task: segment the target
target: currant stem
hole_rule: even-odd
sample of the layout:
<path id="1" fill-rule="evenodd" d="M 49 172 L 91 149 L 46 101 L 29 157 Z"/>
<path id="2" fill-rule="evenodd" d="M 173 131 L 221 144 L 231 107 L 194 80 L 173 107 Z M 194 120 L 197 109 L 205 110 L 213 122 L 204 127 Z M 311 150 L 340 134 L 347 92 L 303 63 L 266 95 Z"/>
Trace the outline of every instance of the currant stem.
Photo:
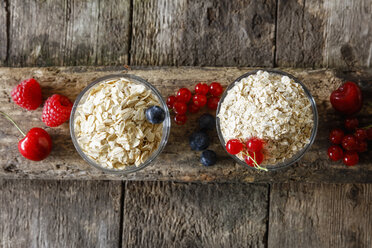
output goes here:
<path id="1" fill-rule="evenodd" d="M 361 128 L 363 129 L 367 129 L 372 127 L 372 124 L 369 125 Z"/>
<path id="2" fill-rule="evenodd" d="M 19 131 L 23 136 L 27 136 L 25 134 L 15 122 L 10 116 L 5 113 L 1 111 L 0 112 L 1 116 L 2 115 L 14 125 Z"/>
<path id="3" fill-rule="evenodd" d="M 244 153 L 243 151 L 243 155 L 245 155 L 253 161 L 254 165 L 254 167 L 258 169 L 259 170 L 268 171 L 268 169 L 260 166 L 256 161 L 255 159 L 251 157 L 249 153 Z"/>

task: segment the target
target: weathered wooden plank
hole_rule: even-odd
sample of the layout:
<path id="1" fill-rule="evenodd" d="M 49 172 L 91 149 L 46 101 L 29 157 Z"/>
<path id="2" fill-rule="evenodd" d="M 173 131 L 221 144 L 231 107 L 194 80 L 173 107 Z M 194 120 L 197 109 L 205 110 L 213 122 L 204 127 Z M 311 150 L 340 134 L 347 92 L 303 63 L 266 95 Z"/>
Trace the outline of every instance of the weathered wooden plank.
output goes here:
<path id="1" fill-rule="evenodd" d="M 7 46 L 8 48 L 7 39 L 7 20 L 6 22 L 7 16 L 7 8 L 6 1 L 1 1 L 0 4 L 0 66 L 6 65 L 5 64 L 5 62 L 7 54 Z"/>
<path id="2" fill-rule="evenodd" d="M 130 55 L 132 65 L 202 65 L 225 66 L 273 66 L 275 19 L 276 4 L 274 0 L 264 1 L 243 0 L 203 1 L 169 1 L 135 0 L 133 8 L 133 31 Z"/>
<path id="3" fill-rule="evenodd" d="M 130 11 L 129 0 L 123 1 L 114 0 L 109 2 L 96 0 L 90 1 L 63 1 L 49 0 L 45 1 L 35 0 L 26 1 L 16 0 L 10 2 L 10 31 L 9 57 L 8 66 L 23 66 L 72 65 L 102 65 L 127 63 L 129 39 L 129 21 Z"/>
<path id="4" fill-rule="evenodd" d="M 5 248 L 20 247 L 30 247 L 34 248 L 45 247 L 118 247 L 120 231 L 120 214 L 121 182 L 75 181 L 50 181 L 28 180 L 4 180 L 0 179 L 0 246 Z"/>
<path id="5" fill-rule="evenodd" d="M 372 207 L 371 203 L 372 193 L 372 184 L 347 184 L 343 185 L 331 184 L 292 184 L 274 184 L 271 189 L 270 200 L 270 207 L 268 247 L 354 247 L 363 248 L 372 247 L 372 240 L 371 236 L 372 230 Z"/>
<path id="6" fill-rule="evenodd" d="M 319 131 L 315 143 L 300 162 L 292 167 L 274 172 L 266 173 L 256 171 L 234 164 L 233 160 L 223 151 L 216 134 L 212 135 L 211 149 L 216 151 L 219 156 L 218 164 L 213 167 L 204 167 L 200 165 L 199 160 L 200 153 L 191 151 L 188 145 L 187 137 L 196 128 L 198 115 L 189 115 L 188 125 L 182 126 L 172 125 L 170 137 L 166 148 L 154 164 L 139 172 L 125 176 L 105 174 L 91 167 L 82 160 L 74 149 L 70 137 L 67 123 L 57 128 L 46 128 L 51 135 L 54 143 L 54 148 L 50 156 L 45 160 L 39 163 L 26 160 L 18 152 L 16 146 L 20 136 L 17 130 L 1 117 L 0 122 L 1 127 L 0 134 L 0 176 L 10 178 L 97 179 L 161 180 L 194 181 L 214 181 L 274 182 L 290 180 L 312 182 L 372 182 L 371 153 L 362 154 L 359 165 L 354 167 L 347 167 L 340 163 L 332 163 L 327 159 L 326 150 L 329 144 L 327 140 L 329 129 L 342 125 L 342 118 L 332 110 L 329 101 L 330 92 L 339 86 L 342 81 L 332 70 L 324 70 L 282 69 L 302 79 L 313 95 L 317 103 L 319 114 Z M 42 87 L 44 98 L 54 93 L 61 93 L 74 100 L 79 92 L 88 84 L 95 79 L 104 75 L 119 72 L 109 68 L 70 67 L 66 68 L 0 68 L 0 103 L 2 110 L 12 115 L 26 131 L 35 126 L 45 127 L 41 120 L 41 108 L 33 112 L 26 111 L 12 103 L 10 96 L 11 89 L 22 79 L 34 77 L 39 81 Z M 220 81 L 224 86 L 233 81 L 237 77 L 253 68 L 187 68 L 159 68 L 135 69 L 130 72 L 146 79 L 160 90 L 164 97 L 187 85 L 191 89 L 197 81 Z M 371 123 L 371 107 L 363 109 L 360 118 L 362 125 Z M 372 73 L 363 76 L 361 84 L 364 90 L 371 90 Z M 362 79 L 356 76 L 356 80 Z"/>
<path id="7" fill-rule="evenodd" d="M 127 182 L 126 186 L 124 206 L 123 241 L 123 247 L 266 247 L 268 212 L 268 187 L 264 185 L 232 184 L 187 184 L 163 182 Z"/>
<path id="8" fill-rule="evenodd" d="M 372 24 L 370 21 L 372 18 L 372 0 L 354 0 L 350 1 L 346 0 L 342 1 L 334 0 L 329 1 L 313 0 L 304 0 L 292 1 L 278 0 L 278 7 L 277 29 L 276 48 L 276 64 L 280 66 L 309 67 L 307 66 L 318 67 L 322 66 L 342 68 L 359 67 L 372 67 Z"/>

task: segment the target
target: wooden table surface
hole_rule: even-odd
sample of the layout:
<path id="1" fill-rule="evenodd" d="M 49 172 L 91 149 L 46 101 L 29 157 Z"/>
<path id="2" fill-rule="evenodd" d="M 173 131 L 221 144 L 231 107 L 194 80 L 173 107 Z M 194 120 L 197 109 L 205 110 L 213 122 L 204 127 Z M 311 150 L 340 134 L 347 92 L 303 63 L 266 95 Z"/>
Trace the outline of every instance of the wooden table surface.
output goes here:
<path id="1" fill-rule="evenodd" d="M 201 113 L 191 115 L 186 125 L 180 126 L 173 124 L 167 146 L 154 164 L 136 173 L 125 175 L 116 175 L 105 173 L 87 164 L 77 153 L 70 138 L 68 122 L 57 128 L 45 128 L 51 134 L 54 144 L 53 152 L 48 158 L 40 162 L 34 162 L 24 159 L 18 152 L 16 148 L 17 142 L 20 138 L 17 130 L 4 119 L 0 120 L 3 129 L 0 137 L 3 141 L 0 146 L 0 176 L 7 178 L 71 179 L 156 180 L 165 180 L 191 182 L 284 182 L 289 180 L 303 182 L 328 182 L 359 183 L 372 182 L 372 152 L 362 154 L 358 166 L 348 167 L 339 162 L 334 164 L 327 158 L 326 151 L 329 145 L 328 134 L 330 129 L 342 125 L 342 119 L 332 108 L 329 101 L 329 94 L 341 85 L 345 76 L 332 70 L 322 69 L 284 69 L 283 70 L 293 74 L 305 84 L 315 99 L 319 114 L 319 124 L 318 133 L 314 144 L 301 161 L 291 167 L 273 172 L 263 172 L 244 167 L 235 163 L 224 150 L 218 139 L 216 131 L 210 133 L 212 142 L 209 148 L 216 151 L 218 155 L 218 163 L 212 167 L 202 166 L 199 161 L 200 152 L 191 151 L 188 142 L 188 136 L 197 128 L 197 119 Z M 0 103 L 2 110 L 9 113 L 26 131 L 35 126 L 45 127 L 41 120 L 41 108 L 31 112 L 22 109 L 11 101 L 10 90 L 23 78 L 35 77 L 40 83 L 45 98 L 54 93 L 66 95 L 73 101 L 83 88 L 95 79 L 102 76 L 120 72 L 120 71 L 107 71 L 107 68 L 82 67 L 69 67 L 65 68 L 0 68 L 0 79 L 3 83 L 0 92 Z M 164 98 L 178 89 L 185 86 L 191 88 L 199 81 L 219 81 L 225 86 L 232 82 L 238 77 L 253 68 L 220 68 L 170 67 L 148 68 L 134 69 L 128 72 L 142 77 L 159 89 Z M 366 125 L 372 121 L 372 109 L 370 99 L 366 99 L 363 110 L 359 115 L 361 125 Z M 364 92 L 372 91 L 372 74 L 364 77 L 360 83 Z"/>
<path id="2" fill-rule="evenodd" d="M 368 92 L 371 85 L 372 47 L 372 0 L 204 0 L 80 0 L 2 0 L 0 4 L 0 101 L 0 109 L 13 114 L 25 129 L 35 125 L 44 127 L 40 120 L 41 109 L 28 113 L 10 102 L 9 91 L 19 80 L 32 76 L 41 81 L 45 98 L 55 92 L 67 94 L 73 100 L 79 91 L 94 78 L 121 70 L 124 64 L 136 68 L 130 72 L 146 78 L 166 94 L 181 86 L 194 84 L 194 80 L 221 80 L 225 85 L 252 67 L 281 67 L 304 80 L 316 98 L 321 118 L 321 127 L 315 144 L 301 162 L 288 169 L 273 173 L 264 174 L 235 165 L 224 152 L 220 154 L 220 163 L 213 168 L 205 168 L 198 164 L 196 154 L 188 150 L 182 136 L 192 130 L 173 126 L 169 144 L 176 144 L 179 148 L 168 145 L 158 162 L 140 173 L 121 178 L 104 174 L 90 167 L 79 158 L 70 141 L 67 124 L 50 130 L 57 147 L 45 163 L 31 163 L 18 156 L 14 145 L 19 138 L 18 133 L 1 119 L 0 130 L 0 247 L 271 247 L 372 247 L 372 184 L 364 184 L 371 181 L 371 154 L 363 155 L 361 164 L 352 168 L 327 161 L 325 152 L 328 129 L 341 124 L 341 119 L 331 111 L 326 100 L 330 92 L 344 79 L 356 80 Z M 364 108 L 360 118 L 364 123 L 372 121 L 369 110 Z M 215 139 L 212 146 L 218 153 L 223 151 Z M 337 69 L 289 69 L 288 67 Z M 178 158 L 181 148 L 183 156 Z"/>

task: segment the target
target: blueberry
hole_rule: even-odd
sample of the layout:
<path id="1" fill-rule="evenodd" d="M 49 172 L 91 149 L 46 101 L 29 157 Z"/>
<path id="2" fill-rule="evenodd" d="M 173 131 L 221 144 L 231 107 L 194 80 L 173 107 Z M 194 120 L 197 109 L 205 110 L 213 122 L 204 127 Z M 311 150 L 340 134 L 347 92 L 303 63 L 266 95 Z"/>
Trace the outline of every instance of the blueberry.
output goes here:
<path id="1" fill-rule="evenodd" d="M 215 152 L 211 150 L 207 150 L 203 151 L 201 156 L 200 158 L 200 162 L 205 166 L 210 166 L 214 165 L 217 161 L 217 156 Z"/>
<path id="2" fill-rule="evenodd" d="M 146 109 L 145 114 L 148 121 L 153 124 L 158 124 L 163 122 L 165 118 L 165 112 L 161 107 L 157 106 L 150 106 L 150 107 Z"/>
<path id="3" fill-rule="evenodd" d="M 203 132 L 194 132 L 189 138 L 189 140 L 190 146 L 192 150 L 200 151 L 206 149 L 209 145 L 209 139 L 207 134 Z"/>
<path id="4" fill-rule="evenodd" d="M 200 130 L 206 131 L 209 130 L 213 130 L 215 128 L 215 124 L 216 125 L 214 116 L 213 116 L 210 114 L 204 113 L 206 114 L 201 115 L 199 119 L 199 126 Z"/>

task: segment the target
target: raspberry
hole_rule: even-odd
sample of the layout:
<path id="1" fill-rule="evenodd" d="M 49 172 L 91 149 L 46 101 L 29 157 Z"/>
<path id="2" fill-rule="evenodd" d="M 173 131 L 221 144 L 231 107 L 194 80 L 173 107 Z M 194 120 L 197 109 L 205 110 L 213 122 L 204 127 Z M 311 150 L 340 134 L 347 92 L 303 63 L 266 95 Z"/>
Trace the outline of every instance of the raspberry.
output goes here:
<path id="1" fill-rule="evenodd" d="M 23 81 L 14 88 L 11 93 L 12 98 L 15 103 L 21 107 L 26 109 L 29 110 L 34 110 L 38 108 L 41 104 L 42 102 L 42 95 L 41 88 L 39 84 L 35 79 L 31 78 Z"/>
<path id="2" fill-rule="evenodd" d="M 43 122 L 48 126 L 51 127 L 55 127 L 60 125 L 66 121 L 69 120 L 71 111 L 73 105 L 71 101 L 66 97 L 62 95 L 56 94 L 54 94 L 46 100 L 43 110 L 42 117 Z"/>

